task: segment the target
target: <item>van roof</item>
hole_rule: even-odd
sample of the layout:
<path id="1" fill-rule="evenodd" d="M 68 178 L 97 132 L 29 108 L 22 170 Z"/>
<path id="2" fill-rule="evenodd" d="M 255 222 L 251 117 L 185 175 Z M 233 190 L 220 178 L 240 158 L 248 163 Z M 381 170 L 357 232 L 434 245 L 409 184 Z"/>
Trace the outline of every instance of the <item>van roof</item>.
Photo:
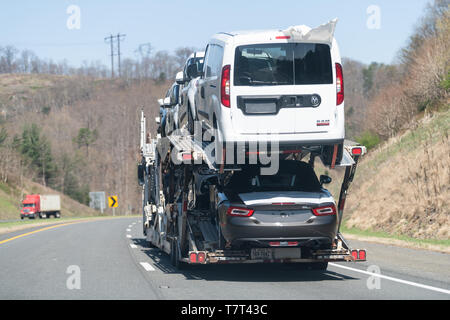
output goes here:
<path id="1" fill-rule="evenodd" d="M 257 30 L 246 30 L 227 32 L 219 32 L 212 37 L 227 43 L 233 39 L 234 42 L 254 42 L 272 40 L 288 39 L 301 42 L 318 42 L 327 43 L 331 45 L 334 39 L 334 32 L 337 19 L 334 19 L 315 28 L 304 25 L 292 26 L 282 30 L 281 29 Z"/>

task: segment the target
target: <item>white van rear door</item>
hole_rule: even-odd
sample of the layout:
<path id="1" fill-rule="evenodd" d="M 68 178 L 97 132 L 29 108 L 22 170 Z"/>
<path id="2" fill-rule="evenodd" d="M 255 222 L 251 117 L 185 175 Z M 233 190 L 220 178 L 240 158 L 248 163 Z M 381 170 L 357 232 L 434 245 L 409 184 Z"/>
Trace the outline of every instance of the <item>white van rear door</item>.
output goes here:
<path id="1" fill-rule="evenodd" d="M 235 63 L 233 73 L 234 84 L 231 91 L 232 100 L 232 121 L 235 130 L 241 134 L 286 133 L 310 133 L 327 132 L 334 123 L 333 119 L 336 108 L 336 95 L 331 57 L 329 46 L 325 44 L 303 43 L 273 43 L 243 46 L 236 48 Z"/>

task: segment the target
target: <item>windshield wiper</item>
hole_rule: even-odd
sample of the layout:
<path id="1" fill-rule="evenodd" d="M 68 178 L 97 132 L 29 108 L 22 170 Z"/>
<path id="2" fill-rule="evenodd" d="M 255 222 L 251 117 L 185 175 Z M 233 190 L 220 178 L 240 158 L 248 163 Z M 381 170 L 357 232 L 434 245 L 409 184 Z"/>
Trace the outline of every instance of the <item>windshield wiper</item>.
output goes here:
<path id="1" fill-rule="evenodd" d="M 251 80 L 250 83 L 252 85 L 264 85 L 266 84 L 271 85 L 275 85 L 290 84 L 286 82 L 269 81 L 263 81 L 255 80 Z"/>

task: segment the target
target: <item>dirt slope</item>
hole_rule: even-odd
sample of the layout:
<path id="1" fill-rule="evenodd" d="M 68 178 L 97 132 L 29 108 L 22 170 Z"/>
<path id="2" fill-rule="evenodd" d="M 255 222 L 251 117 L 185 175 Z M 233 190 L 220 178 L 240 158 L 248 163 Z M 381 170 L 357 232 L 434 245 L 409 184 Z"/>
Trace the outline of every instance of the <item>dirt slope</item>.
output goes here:
<path id="1" fill-rule="evenodd" d="M 367 230 L 383 231 L 393 234 L 400 234 L 423 239 L 450 239 L 450 144 L 448 135 L 450 124 L 450 112 L 447 106 L 447 110 L 424 118 L 415 130 L 411 130 L 390 140 L 378 149 L 371 152 L 363 159 L 358 167 L 354 183 L 351 188 L 347 199 L 346 226 Z"/>

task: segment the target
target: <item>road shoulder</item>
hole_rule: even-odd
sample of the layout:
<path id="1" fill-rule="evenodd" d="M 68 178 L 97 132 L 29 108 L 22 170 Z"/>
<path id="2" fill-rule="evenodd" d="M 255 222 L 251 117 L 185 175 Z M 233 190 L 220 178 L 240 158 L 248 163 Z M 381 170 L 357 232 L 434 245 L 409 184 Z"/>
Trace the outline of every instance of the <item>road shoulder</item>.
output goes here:
<path id="1" fill-rule="evenodd" d="M 346 239 L 367 242 L 377 243 L 387 245 L 391 245 L 406 248 L 417 249 L 421 249 L 433 251 L 443 253 L 450 254 L 450 248 L 449 246 L 416 242 L 409 241 L 392 238 L 383 237 L 367 236 L 357 235 L 349 233 L 344 232 L 343 234 Z"/>

